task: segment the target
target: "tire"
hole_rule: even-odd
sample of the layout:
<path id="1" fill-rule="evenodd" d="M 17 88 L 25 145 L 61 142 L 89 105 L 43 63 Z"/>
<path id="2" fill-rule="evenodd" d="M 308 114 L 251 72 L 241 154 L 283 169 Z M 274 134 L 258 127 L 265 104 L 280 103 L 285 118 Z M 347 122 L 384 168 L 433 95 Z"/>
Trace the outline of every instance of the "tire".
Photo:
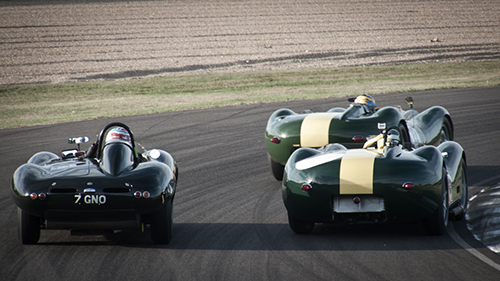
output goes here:
<path id="1" fill-rule="evenodd" d="M 268 153 L 268 160 L 270 168 L 272 174 L 276 180 L 281 181 L 283 180 L 284 170 L 284 166 L 279 163 L 275 162 Z"/>
<path id="2" fill-rule="evenodd" d="M 402 123 L 401 122 L 399 126 L 398 126 L 401 132 L 400 140 L 403 147 L 409 150 L 411 150 L 411 141 L 409 133 L 406 126 Z"/>
<path id="3" fill-rule="evenodd" d="M 22 244 L 35 244 L 39 241 L 40 235 L 40 224 L 41 219 L 38 217 L 32 215 L 19 208 L 18 209 L 18 235 L 20 240 Z"/>
<path id="4" fill-rule="evenodd" d="M 450 120 L 449 119 L 445 117 L 443 120 L 443 122 L 441 132 L 441 143 L 445 142 L 446 141 L 452 141 L 453 139 L 453 132 Z"/>
<path id="5" fill-rule="evenodd" d="M 296 219 L 289 215 L 288 214 L 289 225 L 292 230 L 293 231 L 297 234 L 307 234 L 311 232 L 314 228 L 314 224 L 313 222 L 309 222 L 303 221 Z"/>
<path id="6" fill-rule="evenodd" d="M 441 235 L 447 232 L 447 226 L 449 218 L 448 201 L 449 201 L 448 196 L 448 191 L 446 171 L 447 170 L 443 169 L 441 197 L 437 210 L 429 217 L 424 220 L 424 225 L 426 230 L 428 234 L 433 235 Z"/>
<path id="7" fill-rule="evenodd" d="M 151 237 L 155 244 L 169 244 L 173 236 L 173 199 L 168 199 L 165 203 L 162 208 L 151 216 L 150 226 L 151 232 Z"/>
<path id="8" fill-rule="evenodd" d="M 465 216 L 468 204 L 468 189 L 467 185 L 466 168 L 465 160 L 463 159 L 462 159 L 460 164 L 460 168 L 462 171 L 462 180 L 461 184 L 462 194 L 460 201 L 461 207 L 463 211 L 463 212 L 456 216 L 455 216 L 454 220 L 463 220 Z"/>

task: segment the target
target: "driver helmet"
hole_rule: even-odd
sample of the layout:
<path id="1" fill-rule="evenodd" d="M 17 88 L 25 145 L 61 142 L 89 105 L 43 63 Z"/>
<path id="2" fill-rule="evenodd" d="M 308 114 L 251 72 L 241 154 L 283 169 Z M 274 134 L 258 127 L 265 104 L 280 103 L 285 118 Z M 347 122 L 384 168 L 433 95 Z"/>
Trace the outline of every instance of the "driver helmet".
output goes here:
<path id="1" fill-rule="evenodd" d="M 364 107 L 367 111 L 367 113 L 374 113 L 375 111 L 375 102 L 374 98 L 369 95 L 364 94 L 359 96 L 354 100 L 354 101 L 355 104 L 359 104 L 364 106 Z"/>
<path id="2" fill-rule="evenodd" d="M 132 147 L 131 138 L 130 134 L 129 133 L 125 128 L 121 127 L 115 127 L 108 132 L 105 139 L 105 144 L 112 142 L 120 142 L 125 143 L 130 146 Z"/>
<path id="3" fill-rule="evenodd" d="M 393 147 L 397 146 L 400 142 L 400 137 L 398 131 L 394 129 L 392 129 L 387 132 L 387 137 L 386 146 L 389 147 Z"/>

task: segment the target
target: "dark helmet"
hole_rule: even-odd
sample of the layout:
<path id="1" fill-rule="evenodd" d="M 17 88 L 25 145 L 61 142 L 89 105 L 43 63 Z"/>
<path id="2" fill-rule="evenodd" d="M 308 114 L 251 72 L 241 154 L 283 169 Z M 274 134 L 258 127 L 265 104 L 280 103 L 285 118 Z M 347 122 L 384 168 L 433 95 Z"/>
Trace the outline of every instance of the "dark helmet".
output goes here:
<path id="1" fill-rule="evenodd" d="M 374 98 L 369 95 L 364 94 L 359 96 L 354 100 L 355 105 L 356 104 L 359 104 L 364 106 L 368 111 L 368 113 L 374 113 L 375 111 L 375 102 Z"/>
<path id="2" fill-rule="evenodd" d="M 102 156 L 100 166 L 103 171 L 111 175 L 116 176 L 133 167 L 134 163 L 134 155 L 130 135 L 128 131 L 121 127 L 114 127 L 107 134 L 102 149 Z"/>

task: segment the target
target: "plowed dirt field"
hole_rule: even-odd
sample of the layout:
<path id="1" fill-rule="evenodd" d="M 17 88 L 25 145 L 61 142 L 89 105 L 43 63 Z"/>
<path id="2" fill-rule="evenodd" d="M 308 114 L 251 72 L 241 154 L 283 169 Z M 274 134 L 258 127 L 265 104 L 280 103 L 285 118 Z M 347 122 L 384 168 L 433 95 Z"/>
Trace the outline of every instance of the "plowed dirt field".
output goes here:
<path id="1" fill-rule="evenodd" d="M 500 6 L 497 0 L 482 1 L 472 0 L 400 1 L 380 0 L 376 1 L 350 0 L 303 0 L 207 1 L 195 0 L 161 1 L 0 1 L 0 85 L 35 83 L 58 83 L 78 81 L 112 80 L 184 74 L 262 70 L 284 70 L 362 65 L 442 62 L 500 59 Z"/>

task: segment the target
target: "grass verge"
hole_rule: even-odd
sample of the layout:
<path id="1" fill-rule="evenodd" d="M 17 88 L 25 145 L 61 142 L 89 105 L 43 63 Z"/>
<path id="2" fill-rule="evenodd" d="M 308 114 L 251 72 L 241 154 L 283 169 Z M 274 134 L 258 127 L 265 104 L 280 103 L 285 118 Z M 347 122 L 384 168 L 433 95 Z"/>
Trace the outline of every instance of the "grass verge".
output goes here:
<path id="1" fill-rule="evenodd" d="M 0 86 L 0 129 L 45 124 L 102 118 L 224 106 L 292 100 L 324 98 L 336 96 L 351 96 L 361 94 L 376 94 L 436 89 L 489 86 L 500 85 L 500 61 L 486 61 L 484 62 L 444 63 L 380 66 L 349 67 L 287 71 L 270 71 L 226 73 L 175 76 L 119 81 L 108 81 L 54 84 L 18 85 Z"/>

